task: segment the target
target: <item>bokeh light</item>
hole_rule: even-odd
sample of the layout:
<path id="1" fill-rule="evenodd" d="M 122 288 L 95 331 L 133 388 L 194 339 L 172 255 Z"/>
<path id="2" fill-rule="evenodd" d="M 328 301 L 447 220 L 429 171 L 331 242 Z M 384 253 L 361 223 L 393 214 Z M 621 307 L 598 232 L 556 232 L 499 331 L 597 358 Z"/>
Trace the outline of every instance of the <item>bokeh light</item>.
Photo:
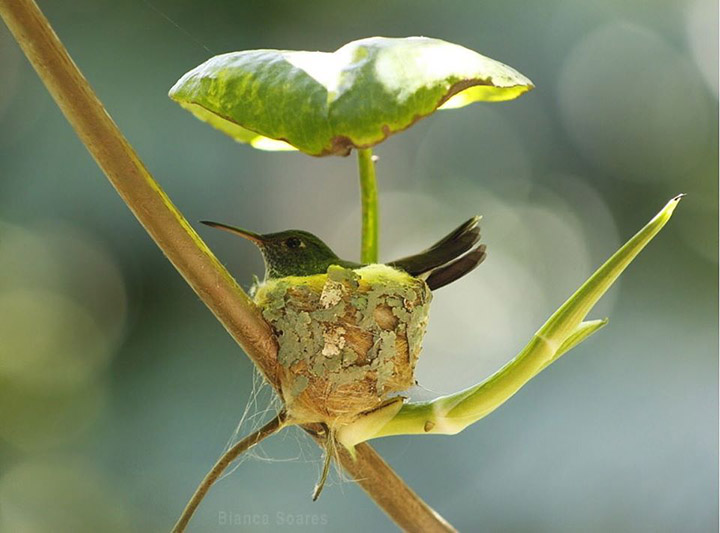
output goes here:
<path id="1" fill-rule="evenodd" d="M 22 463 L 3 473 L 0 479 L 0 504 L 4 512 L 0 516 L 0 526 L 7 531 L 25 532 L 44 531 L 90 531 L 121 532 L 130 530 L 130 522 L 126 512 L 114 496 L 111 481 L 85 462 L 77 459 L 60 461 L 56 459 L 27 463 Z"/>
<path id="2" fill-rule="evenodd" d="M 643 181 L 678 180 L 695 171 L 709 148 L 708 142 L 713 122 L 713 111 L 703 85 L 691 63 L 676 51 L 657 34 L 647 29 L 623 21 L 604 26 L 585 36 L 569 54 L 559 80 L 558 101 L 564 122 L 580 150 L 595 163 L 622 179 Z"/>

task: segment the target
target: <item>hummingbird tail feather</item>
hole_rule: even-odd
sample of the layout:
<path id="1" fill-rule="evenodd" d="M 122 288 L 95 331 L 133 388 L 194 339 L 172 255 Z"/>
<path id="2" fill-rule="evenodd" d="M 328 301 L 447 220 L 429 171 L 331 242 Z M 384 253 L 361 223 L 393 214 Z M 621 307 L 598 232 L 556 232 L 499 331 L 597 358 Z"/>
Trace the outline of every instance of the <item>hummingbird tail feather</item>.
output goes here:
<path id="1" fill-rule="evenodd" d="M 441 248 L 448 243 L 455 241 L 464 235 L 475 230 L 478 226 L 481 216 L 476 215 L 465 222 L 448 235 L 430 247 L 427 251 L 435 250 Z"/>
<path id="2" fill-rule="evenodd" d="M 434 290 L 444 286 L 464 276 L 476 268 L 486 257 L 486 246 L 482 244 L 470 252 L 446 265 L 436 269 L 427 277 L 426 282 L 430 289 Z"/>
<path id="3" fill-rule="evenodd" d="M 480 240 L 480 229 L 478 225 L 481 217 L 476 215 L 461 225 L 448 235 L 427 249 L 418 254 L 400 259 L 389 264 L 389 266 L 402 269 L 413 276 L 419 277 L 460 257 L 471 249 Z"/>

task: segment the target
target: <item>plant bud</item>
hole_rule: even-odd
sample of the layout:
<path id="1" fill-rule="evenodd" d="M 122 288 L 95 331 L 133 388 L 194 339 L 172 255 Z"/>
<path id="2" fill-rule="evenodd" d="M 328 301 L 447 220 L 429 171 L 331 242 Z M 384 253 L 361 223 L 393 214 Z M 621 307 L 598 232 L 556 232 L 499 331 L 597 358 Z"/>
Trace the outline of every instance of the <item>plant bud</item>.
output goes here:
<path id="1" fill-rule="evenodd" d="M 387 266 L 377 264 L 353 270 L 331 265 L 326 274 L 303 277 L 290 277 L 264 282 L 256 290 L 255 301 L 263 311 L 263 316 L 272 326 L 278 338 L 281 392 L 289 415 L 303 422 L 323 422 L 332 428 L 352 422 L 362 413 L 375 409 L 386 401 L 391 394 L 405 390 L 414 384 L 414 371 L 427 323 L 431 292 L 424 281 Z"/>

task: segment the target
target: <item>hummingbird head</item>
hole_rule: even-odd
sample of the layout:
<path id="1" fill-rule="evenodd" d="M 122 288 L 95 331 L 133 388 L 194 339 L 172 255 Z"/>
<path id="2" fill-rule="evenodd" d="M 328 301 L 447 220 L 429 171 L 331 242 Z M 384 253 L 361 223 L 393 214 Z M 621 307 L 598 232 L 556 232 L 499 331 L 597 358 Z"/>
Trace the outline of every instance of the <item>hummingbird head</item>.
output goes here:
<path id="1" fill-rule="evenodd" d="M 225 224 L 208 221 L 200 221 L 205 225 L 224 230 L 244 238 L 254 243 L 260 250 L 264 258 L 266 269 L 265 279 L 273 279 L 291 276 L 306 276 L 325 273 L 331 264 L 345 264 L 323 241 L 311 233 L 300 230 L 288 230 L 275 233 L 259 234 Z"/>

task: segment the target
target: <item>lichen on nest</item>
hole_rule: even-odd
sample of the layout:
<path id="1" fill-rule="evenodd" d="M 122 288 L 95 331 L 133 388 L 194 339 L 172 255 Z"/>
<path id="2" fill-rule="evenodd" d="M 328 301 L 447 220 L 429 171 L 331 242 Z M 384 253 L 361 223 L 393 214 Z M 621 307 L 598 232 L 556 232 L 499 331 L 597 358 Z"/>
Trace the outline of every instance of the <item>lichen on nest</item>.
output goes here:
<path id="1" fill-rule="evenodd" d="M 414 371 L 427 323 L 431 293 L 425 282 L 385 265 L 370 265 L 354 270 L 332 265 L 325 274 L 303 277 L 289 277 L 267 281 L 257 286 L 254 297 L 277 336 L 279 345 L 278 358 L 281 370 L 281 390 L 289 415 L 302 422 L 322 422 L 332 428 L 352 422 L 362 413 L 375 409 L 388 400 L 389 396 L 407 389 L 414 384 Z"/>

